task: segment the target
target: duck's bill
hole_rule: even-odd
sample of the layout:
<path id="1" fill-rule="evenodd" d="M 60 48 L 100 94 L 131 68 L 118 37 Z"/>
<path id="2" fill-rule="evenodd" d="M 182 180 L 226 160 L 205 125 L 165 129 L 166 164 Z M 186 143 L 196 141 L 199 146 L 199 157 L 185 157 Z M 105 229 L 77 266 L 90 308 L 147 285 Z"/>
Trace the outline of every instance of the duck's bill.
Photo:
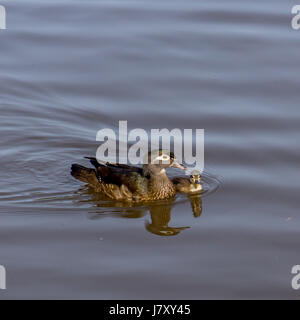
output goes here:
<path id="1" fill-rule="evenodd" d="M 184 165 L 177 163 L 179 162 L 174 161 L 172 165 L 172 167 L 177 168 L 182 170 L 186 170 L 186 167 Z"/>

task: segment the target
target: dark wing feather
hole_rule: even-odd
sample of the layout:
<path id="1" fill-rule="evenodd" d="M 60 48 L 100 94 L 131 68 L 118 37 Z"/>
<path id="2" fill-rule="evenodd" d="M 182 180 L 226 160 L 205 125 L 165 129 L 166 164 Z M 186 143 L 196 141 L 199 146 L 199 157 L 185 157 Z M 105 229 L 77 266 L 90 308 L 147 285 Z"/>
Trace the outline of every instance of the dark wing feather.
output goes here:
<path id="1" fill-rule="evenodd" d="M 100 164 L 98 162 L 96 158 L 92 157 L 85 157 L 83 158 L 89 159 L 91 164 L 97 169 L 98 168 Z"/>
<path id="2" fill-rule="evenodd" d="M 112 169 L 112 172 L 119 173 L 123 173 L 136 172 L 142 175 L 143 173 L 143 169 L 139 167 L 126 165 L 127 164 L 119 164 L 108 162 L 104 162 L 103 160 L 103 164 L 100 164 L 95 157 L 86 157 L 84 158 L 89 159 L 91 164 L 97 169 L 101 166 L 105 165 L 107 167 Z"/>
<path id="3" fill-rule="evenodd" d="M 119 186 L 124 185 L 128 187 L 131 192 L 136 193 L 143 194 L 147 192 L 147 188 L 148 184 L 147 179 L 143 175 L 143 169 L 138 167 L 131 166 L 120 164 L 115 164 L 107 162 L 104 162 L 104 164 L 99 163 L 96 158 L 90 157 L 84 157 L 90 160 L 91 164 L 95 166 L 98 178 L 102 182 L 108 184 L 113 184 Z"/>

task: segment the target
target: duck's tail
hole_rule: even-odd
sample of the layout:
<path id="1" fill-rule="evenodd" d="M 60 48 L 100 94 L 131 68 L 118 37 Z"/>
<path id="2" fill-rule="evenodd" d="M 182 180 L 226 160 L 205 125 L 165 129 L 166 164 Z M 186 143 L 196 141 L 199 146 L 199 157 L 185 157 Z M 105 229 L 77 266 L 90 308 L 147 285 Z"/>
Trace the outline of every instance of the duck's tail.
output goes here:
<path id="1" fill-rule="evenodd" d="M 71 169 L 71 175 L 75 178 L 88 184 L 95 187 L 99 186 L 99 181 L 97 177 L 95 169 L 87 168 L 78 164 L 72 164 Z"/>

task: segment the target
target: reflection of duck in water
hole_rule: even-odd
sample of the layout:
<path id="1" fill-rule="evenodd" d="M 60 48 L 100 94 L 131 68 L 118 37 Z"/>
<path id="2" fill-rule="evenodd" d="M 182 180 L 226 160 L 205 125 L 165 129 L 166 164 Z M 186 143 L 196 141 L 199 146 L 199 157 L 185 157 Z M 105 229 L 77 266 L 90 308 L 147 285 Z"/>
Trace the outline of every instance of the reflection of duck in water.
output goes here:
<path id="1" fill-rule="evenodd" d="M 173 153 L 166 151 L 160 150 L 156 152 L 148 154 L 148 163 L 143 165 L 143 168 L 133 167 L 125 165 L 111 164 L 101 164 L 94 158 L 89 158 L 91 163 L 95 166 L 96 169 L 87 168 L 77 164 L 73 164 L 71 170 L 72 176 L 79 180 L 83 181 L 95 188 L 97 192 L 101 192 L 111 199 L 122 201 L 136 202 L 158 200 L 166 199 L 174 197 L 176 193 L 176 189 L 173 183 L 166 175 L 166 168 L 173 167 L 185 170 L 185 168 L 176 161 Z"/>
<path id="2" fill-rule="evenodd" d="M 168 226 L 171 220 L 172 208 L 176 203 L 174 198 L 157 202 L 141 204 L 110 200 L 101 193 L 95 192 L 94 188 L 80 188 L 79 192 L 83 195 L 87 195 L 90 197 L 85 200 L 79 199 L 80 202 L 95 202 L 97 209 L 90 213 L 89 215 L 91 219 L 98 219 L 107 216 L 118 216 L 124 218 L 136 219 L 144 217 L 150 211 L 151 222 L 146 222 L 146 230 L 156 235 L 165 236 L 177 235 L 183 230 L 190 228 L 186 226 L 182 227 L 174 227 Z M 201 194 L 193 194 L 189 196 L 190 201 L 193 211 L 195 217 L 200 217 L 202 210 L 202 205 Z"/>
<path id="3" fill-rule="evenodd" d="M 183 230 L 184 230 L 191 227 L 186 226 L 184 227 L 172 227 L 168 226 L 169 221 L 170 223 L 171 217 L 171 205 L 165 205 L 161 206 L 154 206 L 150 208 L 151 222 L 152 223 L 146 222 L 145 226 L 147 230 L 152 233 L 157 235 L 164 236 L 173 236 L 178 234 Z"/>

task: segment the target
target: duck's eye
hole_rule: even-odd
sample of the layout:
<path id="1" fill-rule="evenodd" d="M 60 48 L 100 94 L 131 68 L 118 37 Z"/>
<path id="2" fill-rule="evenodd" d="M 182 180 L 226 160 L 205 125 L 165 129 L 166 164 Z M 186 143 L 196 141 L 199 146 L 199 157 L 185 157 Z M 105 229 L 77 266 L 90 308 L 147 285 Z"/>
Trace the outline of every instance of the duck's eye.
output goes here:
<path id="1" fill-rule="evenodd" d="M 155 158 L 155 161 L 169 161 L 170 159 L 170 157 L 169 156 L 164 154 L 165 155 L 161 155 Z"/>
<path id="2" fill-rule="evenodd" d="M 165 161 L 170 160 L 170 157 L 168 155 L 164 154 L 163 155 L 156 157 L 155 160 L 161 160 Z"/>

